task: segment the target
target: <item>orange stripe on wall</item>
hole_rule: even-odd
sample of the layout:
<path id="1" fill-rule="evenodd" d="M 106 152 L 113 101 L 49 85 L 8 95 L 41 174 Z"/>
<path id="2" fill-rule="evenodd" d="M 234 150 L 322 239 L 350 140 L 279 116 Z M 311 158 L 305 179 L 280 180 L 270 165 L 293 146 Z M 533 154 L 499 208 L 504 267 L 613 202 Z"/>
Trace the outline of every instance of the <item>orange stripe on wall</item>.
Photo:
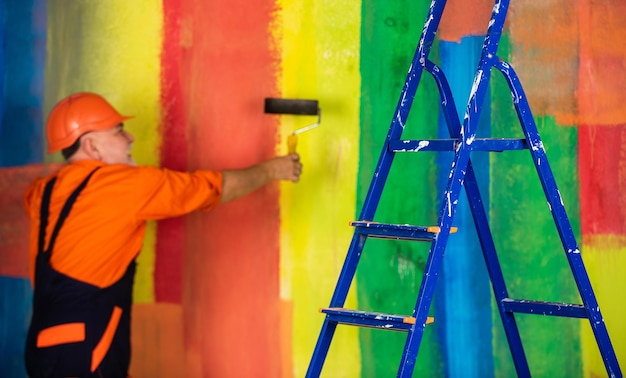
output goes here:
<path id="1" fill-rule="evenodd" d="M 488 24 L 494 4 L 494 0 L 450 0 L 446 2 L 446 7 L 441 20 L 437 34 L 441 40 L 459 42 L 464 37 L 485 35 L 487 30 Z"/>
<path id="2" fill-rule="evenodd" d="M 275 183 L 247 197 L 225 205 L 208 214 L 192 214 L 186 221 L 183 273 L 183 297 L 186 349 L 191 376 L 257 376 L 278 377 L 281 370 L 280 302 L 279 297 L 279 186 Z M 275 155 L 276 127 L 274 118 L 263 114 L 263 99 L 276 93 L 274 59 L 269 49 L 269 24 L 273 0 L 214 2 L 209 5 L 191 1 L 183 1 L 182 39 L 184 47 L 180 73 L 182 84 L 183 100 L 186 104 L 189 168 L 237 168 L 251 165 Z"/>
<path id="3" fill-rule="evenodd" d="M 289 300 L 281 300 L 280 317 L 280 322 L 281 348 L 280 353 L 282 362 L 281 373 L 281 377 L 293 377 L 294 367 L 292 356 L 292 352 L 293 344 L 292 340 L 293 334 L 292 330 L 293 318 L 293 301 Z"/>
<path id="4" fill-rule="evenodd" d="M 607 0 L 596 2 L 589 0 L 582 0 L 574 3 L 578 3 L 580 18 L 580 60 L 578 100 L 578 104 L 580 115 L 580 123 L 592 125 L 614 125 L 626 123 L 626 90 L 626 76 L 623 71 L 626 63 L 626 3 L 622 0 Z"/>
<path id="5" fill-rule="evenodd" d="M 183 341 L 182 307 L 176 304 L 158 303 L 148 303 L 146 304 L 134 304 L 132 311 L 132 323 L 131 344 L 138 353 L 133 353 L 131 360 L 130 375 L 134 377 L 168 378 L 173 377 L 199 377 L 199 375 L 186 375 Z"/>
<path id="6" fill-rule="evenodd" d="M 555 117 L 559 125 L 575 125 L 578 116 L 576 99 L 579 56 L 579 36 L 577 6 L 575 1 L 532 2 L 524 1 L 511 1 L 507 19 L 507 24 L 512 44 L 510 63 L 519 75 L 534 115 L 539 116 L 550 115 Z"/>

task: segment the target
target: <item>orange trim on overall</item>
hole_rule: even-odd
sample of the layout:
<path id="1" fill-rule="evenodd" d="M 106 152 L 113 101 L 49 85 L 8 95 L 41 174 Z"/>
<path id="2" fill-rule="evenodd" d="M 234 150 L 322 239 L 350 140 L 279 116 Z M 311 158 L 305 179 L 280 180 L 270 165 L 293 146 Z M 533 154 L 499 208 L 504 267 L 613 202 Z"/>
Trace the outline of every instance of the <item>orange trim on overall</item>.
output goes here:
<path id="1" fill-rule="evenodd" d="M 92 357 L 91 372 L 94 372 L 100 364 L 104 358 L 111 344 L 121 317 L 122 311 L 121 307 L 115 306 L 112 314 L 108 324 L 102 337 L 94 349 L 92 353 Z"/>
<path id="2" fill-rule="evenodd" d="M 37 347 L 40 348 L 53 346 L 61 344 L 80 342 L 85 340 L 85 323 L 67 323 L 46 328 L 40 331 L 37 338 Z"/>

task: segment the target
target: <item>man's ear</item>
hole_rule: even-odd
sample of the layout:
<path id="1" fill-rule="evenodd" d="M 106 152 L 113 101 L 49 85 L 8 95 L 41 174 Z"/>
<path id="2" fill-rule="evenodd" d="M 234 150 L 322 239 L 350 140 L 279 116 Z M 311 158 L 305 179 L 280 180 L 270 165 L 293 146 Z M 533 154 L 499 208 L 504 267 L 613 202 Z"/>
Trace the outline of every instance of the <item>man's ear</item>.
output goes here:
<path id="1" fill-rule="evenodd" d="M 100 160 L 101 156 L 98 148 L 98 144 L 96 139 L 92 137 L 93 136 L 88 134 L 82 136 L 81 139 L 80 148 L 84 154 L 88 156 L 91 159 L 96 160 Z"/>

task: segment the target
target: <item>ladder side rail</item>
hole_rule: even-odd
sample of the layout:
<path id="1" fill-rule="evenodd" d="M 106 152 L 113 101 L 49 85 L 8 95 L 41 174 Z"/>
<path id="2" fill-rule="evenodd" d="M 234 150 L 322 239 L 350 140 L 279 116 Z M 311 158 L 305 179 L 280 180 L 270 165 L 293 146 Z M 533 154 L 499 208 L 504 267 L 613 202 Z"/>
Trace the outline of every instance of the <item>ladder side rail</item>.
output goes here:
<path id="1" fill-rule="evenodd" d="M 531 377 L 528 363 L 517 324 L 513 313 L 506 311 L 502 301 L 509 297 L 501 266 L 499 262 L 492 234 L 488 223 L 488 219 L 486 214 L 473 168 L 470 161 L 467 167 L 465 183 L 465 188 L 474 222 L 477 232 L 483 253 L 483 257 L 490 277 L 493 291 L 511 354 L 518 377 Z"/>
<path id="2" fill-rule="evenodd" d="M 466 171 L 469 161 L 471 138 L 466 139 L 462 137 L 462 141 L 457 144 L 454 158 L 450 168 L 450 174 L 440 209 L 438 221 L 440 232 L 432 242 L 413 314 L 416 319 L 415 325 L 409 332 L 405 345 L 397 377 L 410 377 L 413 372 L 423 333 L 423 329 L 432 301 L 436 285 L 436 280 L 440 270 L 451 226 L 465 178 Z M 484 98 L 486 90 L 484 88 L 486 82 L 477 71 L 472 97 L 477 102 Z M 460 132 L 463 137 L 463 130 L 475 130 L 475 125 L 473 129 L 469 124 L 474 121 L 472 117 L 466 116 Z M 474 113 L 478 116 L 480 110 L 476 109 Z M 446 115 L 450 119 L 452 115 Z"/>
<path id="3" fill-rule="evenodd" d="M 538 175 L 560 238 L 564 247 L 567 248 L 568 259 L 574 255 L 581 255 L 558 188 L 548 161 L 546 152 L 540 137 L 524 91 L 517 75 L 511 66 L 506 61 L 499 61 L 495 66 L 504 76 L 511 90 L 514 105 L 522 128 L 529 145 L 529 150 Z M 574 275 L 577 276 L 578 270 L 574 270 Z M 579 289 L 585 289 L 580 286 Z"/>
<path id="4" fill-rule="evenodd" d="M 319 377 L 329 350 L 331 342 L 337 327 L 338 323 L 325 320 L 321 330 L 311 359 L 305 376 L 306 378 Z"/>
<path id="5" fill-rule="evenodd" d="M 469 96 L 462 126 L 460 130 L 460 141 L 465 144 L 471 144 L 475 138 L 477 125 L 485 95 L 489 87 L 490 75 L 490 71 L 495 62 L 498 46 L 504 26 L 510 0 L 496 0 L 492 12 L 482 49 L 472 88 Z"/>
<path id="6" fill-rule="evenodd" d="M 425 66 L 426 71 L 432 76 L 437 86 L 440 96 L 440 103 L 445 122 L 448 127 L 449 133 L 451 138 L 458 138 L 461 126 L 458 114 L 456 110 L 456 106 L 450 87 L 445 74 L 441 68 L 430 60 L 427 60 Z"/>
<path id="7" fill-rule="evenodd" d="M 418 46 L 416 50 L 408 73 L 384 144 L 358 220 L 373 220 L 395 153 L 388 148 L 391 139 L 400 139 L 416 92 L 420 81 L 425 62 L 429 54 L 447 0 L 433 0 L 426 18 Z M 358 234 L 356 229 L 336 287 L 331 302 L 331 307 L 338 307 L 343 306 L 356 271 L 357 265 L 367 236 Z M 327 316 L 322 327 L 306 377 L 317 377 L 320 373 L 338 323 L 329 321 Z"/>
<path id="8" fill-rule="evenodd" d="M 445 249 L 450 232 L 452 222 L 464 180 L 466 167 L 469 161 L 470 150 L 467 146 L 460 144 L 453 162 L 450 175 L 441 208 L 439 224 L 440 231 L 432 242 L 413 314 L 417 321 L 409 331 L 406 341 L 397 377 L 411 377 L 413 372 L 426 321 L 433 297 L 436 285 L 436 281 L 440 272 Z"/>
<path id="9" fill-rule="evenodd" d="M 459 141 L 452 164 L 447 186 L 439 214 L 438 225 L 441 231 L 432 243 L 413 315 L 416 319 L 416 323 L 409 332 L 405 345 L 398 373 L 398 377 L 410 377 L 413 372 L 423 333 L 423 328 L 433 297 L 438 273 L 440 269 L 452 222 L 470 159 L 471 145 L 475 137 L 478 121 L 489 84 L 489 75 L 496 53 L 508 7 L 509 0 L 497 0 L 494 6 L 483 48 L 461 128 Z"/>
<path id="10" fill-rule="evenodd" d="M 499 43 L 504 27 L 510 1 L 511 0 L 496 0 L 493 7 L 492 12 L 484 42 L 482 53 L 481 62 L 486 62 L 496 56 Z"/>
<path id="11" fill-rule="evenodd" d="M 347 295 L 356 272 L 356 269 L 360 259 L 367 238 L 368 237 L 355 231 L 345 260 L 340 273 L 337 284 L 330 302 L 329 307 L 343 307 L 347 298 Z"/>
<path id="12" fill-rule="evenodd" d="M 366 241 L 368 237 L 355 231 L 350 246 L 331 299 L 329 307 L 343 307 L 347 298 L 348 293 L 355 275 L 359 260 Z M 337 322 L 330 321 L 328 315 L 326 315 L 306 374 L 306 377 L 318 377 L 321 373 L 322 368 L 330 347 L 331 342 L 337 326 Z"/>
<path id="13" fill-rule="evenodd" d="M 435 240 L 432 242 L 420 287 L 415 308 L 412 316 L 416 318 L 416 322 L 408 334 L 398 372 L 398 377 L 411 377 L 413 373 L 416 360 L 432 300 L 436 286 L 436 279 L 440 270 L 443 259 L 444 251 L 449 235 L 451 224 L 451 221 L 446 223 L 447 229 L 441 229 Z M 439 92 L 441 104 L 445 120 L 448 125 L 456 121 L 456 125 L 460 128 L 460 123 L 452 94 L 441 69 L 429 59 L 424 62 L 425 69 L 434 78 Z"/>
<path id="14" fill-rule="evenodd" d="M 469 162 L 469 148 L 463 144 L 457 143 L 456 153 L 451 167 L 451 171 L 441 207 L 438 222 L 441 231 L 432 242 L 413 314 L 416 319 L 415 324 L 408 333 L 398 372 L 398 377 L 412 377 L 420 344 L 423 337 L 424 328 L 436 286 L 436 281 L 441 268 L 444 254 L 458 200 L 463 183 L 465 169 L 460 168 Z M 456 118 L 456 125 L 460 125 L 450 90 L 442 85 L 435 73 L 441 71 L 435 64 L 429 61 L 425 61 L 425 66 L 427 70 L 435 79 L 438 88 L 446 122 L 452 122 Z M 452 104 L 450 108 L 447 104 Z"/>
<path id="15" fill-rule="evenodd" d="M 389 148 L 390 140 L 400 139 L 406 123 L 411 106 L 421 78 L 425 63 L 433 43 L 446 2 L 446 0 L 433 0 L 430 7 L 423 29 L 400 95 L 378 162 L 358 220 L 373 220 L 395 154 Z"/>
<path id="16" fill-rule="evenodd" d="M 588 315 L 589 320 L 609 376 L 622 376 L 620 368 L 603 318 L 590 281 L 558 188 L 550 167 L 545 150 L 519 78 L 512 67 L 504 61 L 496 63 L 496 68 L 503 74 L 511 90 L 513 97 L 513 102 L 525 135 L 528 141 L 529 149 L 553 217 L 577 286 Z"/>
<path id="17" fill-rule="evenodd" d="M 507 312 L 502 304 L 503 300 L 509 296 L 501 267 L 498 258 L 486 211 L 484 206 L 470 157 L 467 167 L 465 179 L 465 189 L 486 265 L 491 281 L 498 308 L 517 373 L 519 377 L 530 377 L 530 371 L 517 325 L 513 313 Z M 440 93 L 443 112 L 448 129 L 451 138 L 459 138 L 460 122 L 452 94 L 445 73 L 433 63 L 429 62 L 426 67 L 428 71 L 434 78 Z"/>

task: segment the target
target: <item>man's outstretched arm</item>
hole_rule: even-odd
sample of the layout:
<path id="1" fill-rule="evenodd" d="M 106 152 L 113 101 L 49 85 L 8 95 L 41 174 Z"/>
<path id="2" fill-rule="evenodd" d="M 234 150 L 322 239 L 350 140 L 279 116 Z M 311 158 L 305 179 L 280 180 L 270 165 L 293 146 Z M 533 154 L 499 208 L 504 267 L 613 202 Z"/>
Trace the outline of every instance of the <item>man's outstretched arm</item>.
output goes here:
<path id="1" fill-rule="evenodd" d="M 295 154 L 285 155 L 287 156 L 276 157 L 248 168 L 223 171 L 223 178 L 221 203 L 223 203 L 242 197 L 260 188 L 271 181 L 278 180 L 286 180 L 294 182 L 298 182 L 302 169 L 302 165 L 299 160 L 299 155 Z"/>

